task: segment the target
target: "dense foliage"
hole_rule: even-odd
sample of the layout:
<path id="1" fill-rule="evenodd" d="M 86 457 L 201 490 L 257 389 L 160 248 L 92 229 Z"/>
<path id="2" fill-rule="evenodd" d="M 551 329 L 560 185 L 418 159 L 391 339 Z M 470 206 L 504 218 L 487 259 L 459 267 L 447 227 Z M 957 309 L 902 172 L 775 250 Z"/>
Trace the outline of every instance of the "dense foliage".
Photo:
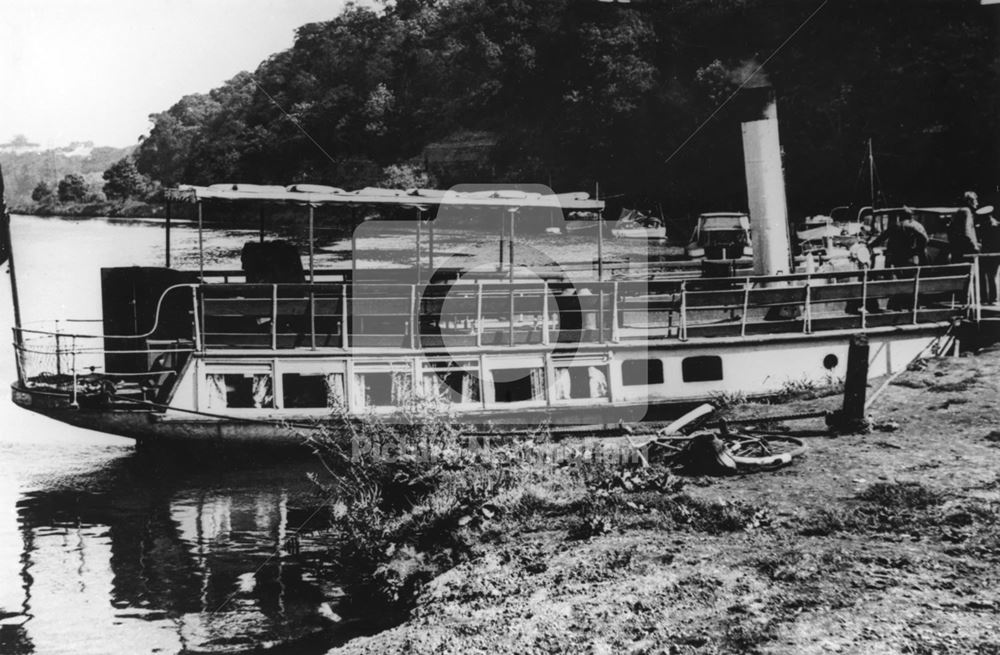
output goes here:
<path id="1" fill-rule="evenodd" d="M 85 200 L 87 195 L 87 185 L 82 175 L 73 173 L 65 176 L 58 184 L 57 193 L 59 201 L 64 203 L 73 202 L 81 202 Z"/>
<path id="2" fill-rule="evenodd" d="M 6 187 L 5 191 L 7 203 L 12 206 L 26 206 L 30 199 L 37 203 L 44 201 L 34 197 L 36 190 L 45 198 L 44 188 L 54 194 L 59 183 L 67 174 L 80 174 L 87 184 L 87 194 L 95 194 L 100 190 L 102 174 L 109 166 L 129 153 L 131 148 L 94 147 L 90 144 L 73 144 L 65 148 L 42 149 L 19 135 L 9 143 L 0 145 L 0 163 L 3 167 Z M 17 149 L 22 145 L 37 147 Z M 88 146 L 83 149 L 81 154 L 80 145 Z"/>
<path id="3" fill-rule="evenodd" d="M 42 204 L 52 202 L 54 195 L 52 188 L 43 180 L 38 183 L 31 193 L 31 198 L 34 202 Z"/>
<path id="4" fill-rule="evenodd" d="M 101 175 L 105 181 L 103 191 L 108 200 L 127 200 L 131 198 L 144 198 L 149 191 L 149 181 L 138 172 L 132 157 L 124 157 L 116 162 Z"/>
<path id="5" fill-rule="evenodd" d="M 273 55 L 252 74 L 243 72 L 210 93 L 186 96 L 152 119 L 154 127 L 136 151 L 137 170 L 166 185 L 237 180 L 264 183 L 315 182 L 355 187 L 397 177 L 388 166 L 428 164 L 440 185 L 481 180 L 549 183 L 558 190 L 601 187 L 602 195 L 624 195 L 635 202 L 662 203 L 667 210 L 728 209 L 746 206 L 736 102 L 722 105 L 737 85 L 766 60 L 766 75 L 777 90 L 789 196 L 794 211 L 811 212 L 866 198 L 865 141 L 873 137 L 880 181 L 888 202 L 945 201 L 965 187 L 994 192 L 997 176 L 998 69 L 994 10 L 971 0 L 923 0 L 915 4 L 880 0 L 676 0 L 619 5 L 587 0 L 398 0 L 380 12 L 352 5 L 332 21 L 301 26 L 293 48 Z M 474 157 L 436 168 L 426 158 L 428 144 L 451 140 L 461 146 L 463 133 L 493 134 L 487 165 Z"/>

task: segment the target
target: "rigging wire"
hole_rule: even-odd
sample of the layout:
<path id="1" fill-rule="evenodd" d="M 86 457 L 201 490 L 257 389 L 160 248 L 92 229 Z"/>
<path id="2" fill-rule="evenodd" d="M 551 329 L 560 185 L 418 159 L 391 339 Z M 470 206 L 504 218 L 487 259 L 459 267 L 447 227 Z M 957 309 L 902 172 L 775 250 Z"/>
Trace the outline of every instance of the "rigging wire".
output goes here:
<path id="1" fill-rule="evenodd" d="M 823 0 L 817 8 L 808 16 L 802 22 L 759 66 L 717 107 L 711 113 L 666 159 L 664 163 L 669 163 L 720 111 L 732 101 L 735 97 L 799 32 L 828 4 L 830 0 Z"/>

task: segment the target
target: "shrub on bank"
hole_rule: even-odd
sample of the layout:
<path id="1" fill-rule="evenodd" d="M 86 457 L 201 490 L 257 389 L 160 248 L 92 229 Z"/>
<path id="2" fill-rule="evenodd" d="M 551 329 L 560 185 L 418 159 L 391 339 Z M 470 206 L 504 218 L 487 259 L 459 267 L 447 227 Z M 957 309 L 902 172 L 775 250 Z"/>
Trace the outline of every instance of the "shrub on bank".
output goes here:
<path id="1" fill-rule="evenodd" d="M 488 449 L 477 446 L 477 440 L 462 432 L 450 418 L 431 403 L 408 401 L 390 423 L 372 415 L 359 422 L 341 414 L 332 430 L 321 429 L 309 440 L 330 475 L 319 481 L 331 499 L 334 524 L 328 549 L 352 604 L 359 611 L 407 611 L 422 584 L 472 555 L 484 535 L 501 523 L 510 512 L 521 513 L 537 499 L 546 497 L 545 482 L 553 477 L 533 467 L 532 450 L 549 439 L 547 433 L 490 441 Z"/>
<path id="2" fill-rule="evenodd" d="M 632 467 L 606 456 L 614 449 L 592 443 L 578 446 L 556 445 L 545 428 L 527 435 L 469 435 L 435 403 L 417 400 L 405 403 L 389 421 L 373 415 L 357 421 L 341 411 L 330 429 L 320 429 L 309 441 L 326 467 L 327 475 L 315 480 L 329 494 L 333 523 L 327 548 L 354 614 L 404 617 L 427 581 L 518 533 L 563 530 L 569 539 L 586 539 L 619 529 L 691 530 L 715 534 L 768 527 L 771 518 L 768 509 L 738 502 L 704 501 L 683 492 L 686 481 L 662 466 Z"/>

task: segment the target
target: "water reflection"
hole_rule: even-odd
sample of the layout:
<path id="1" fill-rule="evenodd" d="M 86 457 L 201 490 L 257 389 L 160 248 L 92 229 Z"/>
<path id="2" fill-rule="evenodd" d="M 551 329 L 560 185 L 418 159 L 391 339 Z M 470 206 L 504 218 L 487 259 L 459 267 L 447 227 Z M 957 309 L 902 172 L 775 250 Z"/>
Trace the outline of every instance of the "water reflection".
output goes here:
<path id="1" fill-rule="evenodd" d="M 190 465 L 169 464 L 133 453 L 112 460 L 89 473 L 56 477 L 37 488 L 21 493 L 14 512 L 6 511 L 0 518 L 0 560 L 6 564 L 0 571 L 0 653 L 123 653 L 242 652 L 282 644 L 295 645 L 295 652 L 323 652 L 325 639 L 302 642 L 330 628 L 328 600 L 336 610 L 337 589 L 325 581 L 331 577 L 318 555 L 323 546 L 313 530 L 296 536 L 296 529 L 311 516 L 315 525 L 323 500 L 305 475 L 315 466 L 307 460 L 266 467 L 214 468 L 192 471 Z"/>

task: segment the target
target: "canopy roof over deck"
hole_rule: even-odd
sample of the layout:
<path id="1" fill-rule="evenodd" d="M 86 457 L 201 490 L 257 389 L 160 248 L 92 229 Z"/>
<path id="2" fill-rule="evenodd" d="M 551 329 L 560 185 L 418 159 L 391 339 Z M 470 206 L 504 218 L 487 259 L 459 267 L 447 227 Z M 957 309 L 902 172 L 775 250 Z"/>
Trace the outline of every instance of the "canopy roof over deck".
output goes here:
<path id="1" fill-rule="evenodd" d="M 519 209 L 546 209 L 573 212 L 592 212 L 599 217 L 606 203 L 591 198 L 587 192 L 554 193 L 540 186 L 532 190 L 494 188 L 478 189 L 470 185 L 467 190 L 412 189 L 402 190 L 371 187 L 349 191 L 337 187 L 309 184 L 295 184 L 287 186 L 225 183 L 206 186 L 183 185 L 167 190 L 166 266 L 170 266 L 170 201 L 198 203 L 199 270 L 204 277 L 202 201 L 222 201 L 260 204 L 269 203 L 302 205 L 309 207 L 309 225 L 308 232 L 310 281 L 314 274 L 315 235 L 314 230 L 314 208 L 321 206 L 363 206 L 407 208 L 416 210 L 416 270 L 419 279 L 421 268 L 421 232 L 422 214 L 433 208 L 489 208 L 503 210 L 504 220 L 500 221 L 500 268 L 503 268 L 504 240 L 509 251 L 507 269 L 512 283 L 514 279 L 514 217 Z M 598 277 L 603 276 L 603 232 L 598 229 Z M 434 268 L 433 221 L 430 226 L 430 269 Z M 352 252 L 357 248 L 352 233 Z"/>
<path id="2" fill-rule="evenodd" d="M 300 204 L 306 205 L 391 206 L 427 209 L 433 207 L 492 207 L 513 209 L 530 208 L 556 208 L 568 211 L 583 211 L 600 212 L 606 206 L 603 201 L 592 199 L 587 192 L 574 192 L 557 194 L 526 191 L 515 189 L 491 189 L 480 191 L 463 191 L 428 189 L 401 190 L 370 187 L 352 191 L 330 186 L 306 184 L 296 184 L 287 186 L 226 183 L 207 186 L 182 185 L 167 191 L 167 199 L 191 202 L 210 200 Z"/>

